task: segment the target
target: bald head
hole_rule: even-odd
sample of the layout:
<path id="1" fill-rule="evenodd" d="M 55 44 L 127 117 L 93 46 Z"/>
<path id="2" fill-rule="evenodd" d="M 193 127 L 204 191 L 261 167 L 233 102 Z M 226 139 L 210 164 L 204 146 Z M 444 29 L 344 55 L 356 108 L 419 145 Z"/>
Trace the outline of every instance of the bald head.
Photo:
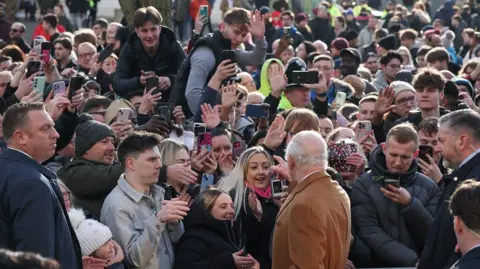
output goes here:
<path id="1" fill-rule="evenodd" d="M 286 151 L 286 158 L 290 166 L 291 170 L 299 170 L 310 173 L 310 172 L 318 170 L 326 169 L 328 156 L 327 157 L 326 144 L 321 134 L 315 131 L 301 131 L 295 135 L 288 145 Z M 293 160 L 294 167 L 291 166 Z"/>
<path id="2" fill-rule="evenodd" d="M 313 44 L 316 48 L 319 53 L 323 54 L 327 53 L 328 46 L 327 45 L 327 44 L 320 40 L 317 40 L 313 42 Z"/>

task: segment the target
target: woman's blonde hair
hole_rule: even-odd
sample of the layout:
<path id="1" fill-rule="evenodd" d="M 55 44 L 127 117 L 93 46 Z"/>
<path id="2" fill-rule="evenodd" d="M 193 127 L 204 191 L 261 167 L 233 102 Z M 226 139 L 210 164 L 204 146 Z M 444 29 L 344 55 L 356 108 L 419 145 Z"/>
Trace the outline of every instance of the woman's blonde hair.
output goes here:
<path id="1" fill-rule="evenodd" d="M 213 187 L 209 187 L 201 192 L 200 196 L 199 196 L 197 201 L 199 201 L 203 202 L 203 205 L 206 211 L 211 212 L 218 197 L 223 194 L 227 194 L 228 195 L 229 194 L 217 188 Z"/>
<path id="2" fill-rule="evenodd" d="M 246 210 L 246 206 L 245 202 L 246 198 L 246 192 L 245 183 L 249 160 L 255 155 L 261 153 L 265 155 L 269 161 L 270 165 L 274 165 L 273 159 L 269 153 L 262 147 L 255 146 L 244 151 L 238 159 L 236 165 L 228 176 L 221 178 L 218 184 L 219 189 L 229 193 L 233 190 L 235 191 L 233 199 L 235 208 L 235 218 L 237 218 L 239 214 L 242 207 Z"/>
<path id="3" fill-rule="evenodd" d="M 176 164 L 175 155 L 182 149 L 187 151 L 188 153 L 188 147 L 182 143 L 174 140 L 172 139 L 163 139 L 158 146 L 160 153 L 162 157 L 162 165 L 172 165 Z"/>
<path id="4" fill-rule="evenodd" d="M 408 65 L 413 66 L 414 66 L 414 64 L 410 50 L 406 47 L 404 46 L 400 46 L 397 50 L 397 51 L 400 55 L 402 52 L 407 54 L 408 58 Z M 403 58 L 402 61 L 403 63 Z"/>
<path id="5" fill-rule="evenodd" d="M 320 132 L 319 124 L 319 120 L 316 114 L 312 111 L 308 109 L 302 108 L 298 108 L 291 110 L 287 117 L 285 121 L 285 131 L 293 133 L 297 133 L 301 131 L 309 130 L 313 130 L 319 132 Z"/>

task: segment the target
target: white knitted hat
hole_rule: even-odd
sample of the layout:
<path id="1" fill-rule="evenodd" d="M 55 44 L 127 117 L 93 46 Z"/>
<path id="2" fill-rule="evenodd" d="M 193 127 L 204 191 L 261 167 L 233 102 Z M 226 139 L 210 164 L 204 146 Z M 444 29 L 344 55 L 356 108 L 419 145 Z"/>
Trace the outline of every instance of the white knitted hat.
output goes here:
<path id="1" fill-rule="evenodd" d="M 112 234 L 109 228 L 99 222 L 92 219 L 86 219 L 84 212 L 80 209 L 76 209 L 72 208 L 68 214 L 82 250 L 82 256 L 89 256 L 112 238 Z"/>

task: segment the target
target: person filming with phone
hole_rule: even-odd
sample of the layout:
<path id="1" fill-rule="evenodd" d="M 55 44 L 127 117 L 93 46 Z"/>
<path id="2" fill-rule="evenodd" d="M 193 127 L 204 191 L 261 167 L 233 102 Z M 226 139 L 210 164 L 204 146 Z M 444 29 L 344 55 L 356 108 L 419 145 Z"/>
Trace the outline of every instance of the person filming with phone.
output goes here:
<path id="1" fill-rule="evenodd" d="M 147 85 L 147 78 L 158 76 L 158 90 L 162 91 L 162 100 L 168 100 L 171 88 L 175 82 L 178 71 L 182 62 L 185 58 L 185 54 L 174 32 L 169 28 L 161 25 L 163 19 L 161 13 L 154 7 L 150 6 L 145 8 L 141 8 L 136 11 L 133 20 L 133 24 L 135 28 L 135 33 L 131 34 L 129 40 L 122 48 L 117 65 L 113 85 L 116 94 L 123 97 L 130 92 L 140 89 Z"/>
<path id="2" fill-rule="evenodd" d="M 426 240 L 426 235 L 433 222 L 434 214 L 440 194 L 439 189 L 433 180 L 417 172 L 417 164 L 415 160 L 419 152 L 418 147 L 419 143 L 417 133 L 411 124 L 404 123 L 393 127 L 387 135 L 386 142 L 375 148 L 370 159 L 370 171 L 359 177 L 353 184 L 351 200 L 352 204 L 352 218 L 357 230 L 357 236 L 365 242 L 372 250 L 371 267 L 413 267 L 418 263 L 422 248 Z"/>
<path id="3" fill-rule="evenodd" d="M 172 90 L 171 102 L 182 106 L 187 117 L 200 113 L 197 108 L 201 105 L 202 90 L 210 80 L 219 65 L 222 61 L 229 60 L 231 64 L 236 62 L 240 66 L 250 66 L 261 65 L 264 63 L 267 50 L 267 43 L 264 36 L 265 32 L 265 24 L 259 11 L 257 10 L 250 12 L 245 9 L 235 7 L 227 11 L 224 16 L 223 21 L 218 30 L 199 39 L 190 52 L 179 71 Z M 237 49 L 244 41 L 248 33 L 252 35 L 255 45 L 253 51 L 245 51 Z"/>

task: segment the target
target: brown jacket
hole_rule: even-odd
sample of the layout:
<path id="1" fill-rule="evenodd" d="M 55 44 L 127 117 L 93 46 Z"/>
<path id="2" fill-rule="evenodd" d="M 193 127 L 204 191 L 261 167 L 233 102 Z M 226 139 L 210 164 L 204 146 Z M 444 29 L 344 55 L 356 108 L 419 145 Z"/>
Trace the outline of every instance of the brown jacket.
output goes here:
<path id="1" fill-rule="evenodd" d="M 311 174 L 294 188 L 281 208 L 277 216 L 273 242 L 273 250 L 272 269 L 343 269 L 347 260 L 350 245 L 351 229 L 350 201 L 345 191 L 324 171 L 319 171 Z"/>

